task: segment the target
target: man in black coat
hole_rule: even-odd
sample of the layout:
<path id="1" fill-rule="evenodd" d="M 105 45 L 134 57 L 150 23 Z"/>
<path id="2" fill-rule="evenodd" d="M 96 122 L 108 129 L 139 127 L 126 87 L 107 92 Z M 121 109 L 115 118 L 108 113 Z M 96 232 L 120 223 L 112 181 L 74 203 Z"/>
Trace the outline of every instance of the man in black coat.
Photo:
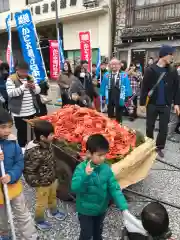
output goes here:
<path id="1" fill-rule="evenodd" d="M 153 138 L 153 134 L 156 120 L 159 115 L 159 133 L 156 141 L 157 151 L 160 157 L 164 157 L 163 150 L 165 146 L 168 130 L 168 126 L 170 115 L 171 105 L 174 104 L 174 108 L 175 112 L 179 115 L 180 111 L 179 107 L 180 103 L 180 95 L 179 80 L 177 70 L 169 65 L 172 63 L 173 59 L 174 48 L 167 45 L 161 47 L 159 54 L 159 59 L 157 63 L 153 64 L 147 68 L 146 68 L 142 85 L 140 100 L 140 106 L 146 106 L 146 100 L 148 95 L 150 91 L 154 88 L 153 94 L 150 97 L 147 107 L 146 133 L 147 137 Z M 160 76 L 164 72 L 164 76 L 157 86 L 156 85 Z"/>

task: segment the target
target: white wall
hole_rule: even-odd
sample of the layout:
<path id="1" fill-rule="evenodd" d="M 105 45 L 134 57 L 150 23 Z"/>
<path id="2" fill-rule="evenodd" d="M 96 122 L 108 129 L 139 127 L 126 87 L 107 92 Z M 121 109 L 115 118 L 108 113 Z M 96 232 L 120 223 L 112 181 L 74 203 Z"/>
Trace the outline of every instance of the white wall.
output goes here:
<path id="1" fill-rule="evenodd" d="M 110 53 L 111 49 L 111 37 L 110 30 L 111 30 L 109 22 L 109 17 L 107 13 L 106 15 L 94 17 L 95 18 L 90 18 L 84 19 L 80 21 L 74 21 L 70 23 L 65 23 L 63 26 L 64 47 L 65 50 L 70 50 L 79 49 L 80 47 L 79 38 L 79 34 L 77 34 L 81 31 L 86 31 L 90 30 L 91 34 L 92 48 L 101 48 L 101 55 L 108 57 Z"/>
<path id="2" fill-rule="evenodd" d="M 78 31 L 86 31 L 91 30 L 92 48 L 98 48 L 100 45 L 101 51 L 101 55 L 109 57 L 111 49 L 111 16 L 109 13 L 108 5 L 110 0 L 100 0 L 100 5 L 101 6 L 87 9 L 82 5 L 83 0 L 77 0 L 77 5 L 72 7 L 70 5 L 70 0 L 67 0 L 67 5 L 66 9 L 61 9 L 59 12 L 60 21 L 63 23 L 64 45 L 65 50 L 71 50 L 80 48 Z M 32 5 L 34 9 L 36 5 L 43 5 L 43 3 L 49 3 L 49 13 L 43 13 L 40 15 L 33 14 L 33 18 L 34 22 L 43 26 L 50 24 L 55 23 L 55 12 L 50 11 L 50 7 L 52 0 L 46 0 Z M 26 7 L 25 4 L 25 0 L 9 0 L 10 4 L 11 12 L 21 11 L 20 10 Z M 5 19 L 8 13 L 8 12 L 4 13 L 0 13 L 0 32 L 5 31 Z M 15 27 L 15 21 L 12 22 L 12 27 Z"/>
<path id="3" fill-rule="evenodd" d="M 67 5 L 65 9 L 60 9 L 60 6 L 58 7 L 59 11 L 59 16 L 60 20 L 76 17 L 76 15 L 83 14 L 88 14 L 88 12 L 90 12 L 99 8 L 102 8 L 103 6 L 107 6 L 109 0 L 101 0 L 100 2 L 100 6 L 98 7 L 87 9 L 83 6 L 83 0 L 77 0 L 77 2 L 76 6 L 70 6 L 70 0 L 67 0 Z M 41 6 L 45 3 L 48 3 L 49 5 L 49 9 L 48 13 L 43 13 L 42 11 L 43 9 L 41 8 L 41 14 L 38 15 L 34 14 L 33 16 L 33 20 L 37 23 L 42 22 L 46 22 L 55 19 L 55 12 L 53 11 L 51 11 L 51 2 L 54 0 L 45 0 L 31 5 L 35 10 L 35 6 L 39 5 Z M 23 9 L 28 6 L 25 5 L 25 0 L 9 0 L 10 6 L 10 10 L 13 14 L 14 13 Z M 5 19 L 9 12 L 4 12 L 6 13 L 0 13 L 0 31 L 5 30 Z M 15 26 L 15 22 L 13 20 L 12 26 Z M 60 4 L 59 0 L 58 3 L 59 4 Z"/>

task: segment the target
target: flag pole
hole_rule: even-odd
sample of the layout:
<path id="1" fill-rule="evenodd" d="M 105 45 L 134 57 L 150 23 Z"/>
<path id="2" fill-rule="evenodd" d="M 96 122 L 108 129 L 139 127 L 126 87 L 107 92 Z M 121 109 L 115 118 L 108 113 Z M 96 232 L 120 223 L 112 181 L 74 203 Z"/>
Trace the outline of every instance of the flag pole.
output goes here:
<path id="1" fill-rule="evenodd" d="M 13 66 L 12 63 L 13 59 L 12 52 L 12 29 L 11 24 L 12 26 L 11 12 L 10 12 L 9 27 L 9 37 L 10 51 L 10 67 L 9 65 L 10 69 L 10 73 L 11 75 L 13 70 L 12 67 Z"/>
<path id="2" fill-rule="evenodd" d="M 38 49 L 39 49 L 42 60 L 43 67 L 45 71 L 45 76 L 47 81 L 48 79 L 48 78 L 46 69 L 44 59 L 42 53 L 41 46 L 40 48 L 40 43 L 37 32 L 36 26 L 34 21 L 33 20 L 32 12 L 31 9 L 31 5 L 29 5 L 28 8 L 30 12 L 32 20 L 34 26 L 34 30 L 37 41 Z"/>
<path id="3" fill-rule="evenodd" d="M 59 59 L 59 68 L 61 71 L 61 66 L 60 51 L 60 43 L 61 45 L 60 41 L 60 37 L 59 22 L 59 15 L 58 11 L 59 13 L 58 8 L 58 2 L 59 1 L 55 0 L 55 7 L 56 21 L 56 29 L 57 37 L 58 45 Z"/>

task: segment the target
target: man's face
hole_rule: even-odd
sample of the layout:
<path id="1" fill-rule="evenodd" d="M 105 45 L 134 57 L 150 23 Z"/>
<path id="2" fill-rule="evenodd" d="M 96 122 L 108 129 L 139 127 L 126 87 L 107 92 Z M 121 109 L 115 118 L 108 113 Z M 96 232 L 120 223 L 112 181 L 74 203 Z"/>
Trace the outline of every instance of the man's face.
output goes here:
<path id="1" fill-rule="evenodd" d="M 106 69 L 106 65 L 105 64 L 101 64 L 101 70 L 105 70 Z"/>
<path id="2" fill-rule="evenodd" d="M 169 55 L 168 55 L 163 58 L 163 59 L 168 66 L 170 64 L 173 63 L 174 58 L 173 54 Z"/>
<path id="3" fill-rule="evenodd" d="M 25 78 L 28 76 L 28 70 L 22 69 L 17 69 L 17 74 L 20 76 L 18 77 Z"/>
<path id="4" fill-rule="evenodd" d="M 148 64 L 148 65 L 152 65 L 154 63 L 153 59 L 149 59 Z"/>
<path id="5" fill-rule="evenodd" d="M 119 61 L 117 60 L 112 60 L 110 63 L 110 69 L 114 72 L 116 72 L 120 70 L 121 66 Z"/>
<path id="6" fill-rule="evenodd" d="M 92 68 L 92 72 L 95 73 L 96 71 L 96 66 L 93 66 Z"/>
<path id="7" fill-rule="evenodd" d="M 88 69 L 88 65 L 89 64 L 85 63 L 81 66 L 87 71 Z"/>

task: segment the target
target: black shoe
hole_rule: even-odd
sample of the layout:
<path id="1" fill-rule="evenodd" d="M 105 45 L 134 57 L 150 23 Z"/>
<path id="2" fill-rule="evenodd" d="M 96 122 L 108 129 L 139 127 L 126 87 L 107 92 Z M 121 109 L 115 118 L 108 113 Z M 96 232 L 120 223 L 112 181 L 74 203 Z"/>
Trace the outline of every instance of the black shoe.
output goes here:
<path id="1" fill-rule="evenodd" d="M 160 158 L 164 158 L 164 154 L 162 150 L 163 149 L 159 149 L 157 148 L 156 150 Z"/>

